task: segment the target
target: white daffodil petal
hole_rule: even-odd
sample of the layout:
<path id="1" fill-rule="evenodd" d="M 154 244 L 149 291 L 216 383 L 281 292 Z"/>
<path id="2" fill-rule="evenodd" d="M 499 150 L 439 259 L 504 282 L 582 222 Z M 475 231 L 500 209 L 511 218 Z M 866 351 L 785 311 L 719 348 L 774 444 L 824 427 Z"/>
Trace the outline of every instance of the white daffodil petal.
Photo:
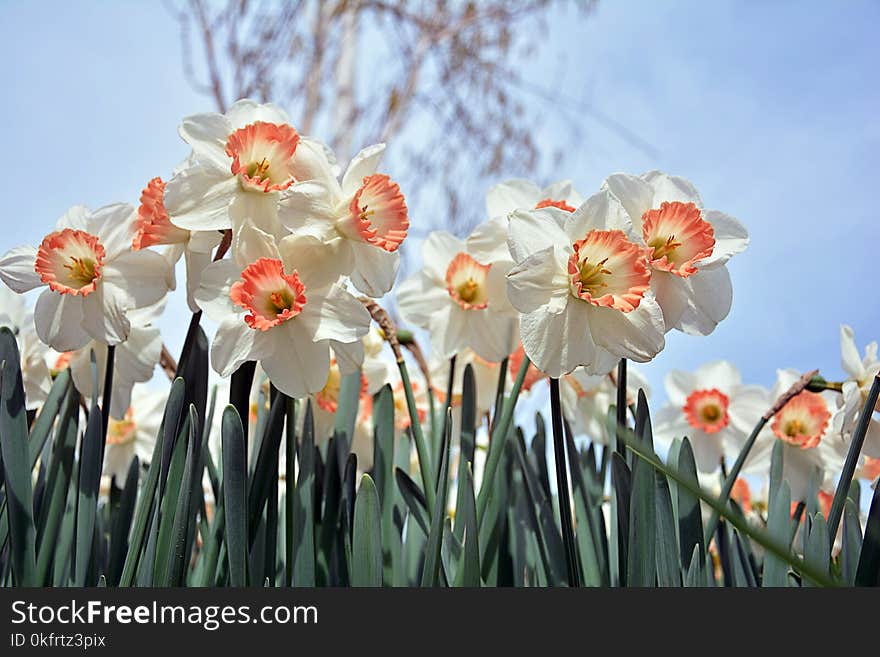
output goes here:
<path id="1" fill-rule="evenodd" d="M 556 208 L 550 207 L 528 212 L 522 211 L 516 211 L 510 215 L 509 229 L 507 242 L 510 253 L 515 263 L 520 263 L 533 254 L 553 246 L 571 244 L 563 227 L 570 214 Z"/>
<path id="2" fill-rule="evenodd" d="M 98 286 L 96 290 L 82 300 L 82 311 L 83 315 L 82 326 L 93 339 L 105 345 L 116 345 L 127 340 L 131 329 L 130 323 L 125 313 L 126 301 L 125 296 L 113 286 L 106 283 Z"/>
<path id="3" fill-rule="evenodd" d="M 506 316 L 484 310 L 467 311 L 468 331 L 472 349 L 482 358 L 490 362 L 499 362 L 516 350 L 519 342 L 518 327 L 518 318 L 514 316 Z"/>
<path id="4" fill-rule="evenodd" d="M 85 205 L 76 205 L 69 208 L 56 222 L 55 230 L 60 231 L 67 228 L 89 232 L 89 220 L 92 212 Z"/>
<path id="5" fill-rule="evenodd" d="M 423 272 L 437 281 L 444 281 L 449 263 L 459 252 L 465 252 L 466 248 L 464 242 L 447 232 L 443 231 L 435 231 L 428 235 L 422 245 L 423 263 Z"/>
<path id="6" fill-rule="evenodd" d="M 335 231 L 335 222 L 337 218 L 336 205 L 341 198 L 342 192 L 334 178 L 326 181 L 312 180 L 295 183 L 285 193 L 278 206 L 278 217 L 281 224 L 290 232 L 302 232 L 324 239 L 329 239 Z"/>
<path id="7" fill-rule="evenodd" d="M 510 213 L 516 210 L 532 210 L 541 199 L 541 191 L 539 187 L 530 181 L 521 179 L 513 179 L 495 185 L 487 191 L 486 202 L 487 216 L 491 218 L 498 217 L 505 217 Z"/>
<path id="8" fill-rule="evenodd" d="M 854 338 L 854 332 L 852 328 L 846 325 L 841 325 L 840 330 L 840 337 L 842 364 L 843 369 L 849 376 L 858 381 L 862 379 L 865 373 L 863 363 Z"/>
<path id="9" fill-rule="evenodd" d="M 632 223 L 621 202 L 607 190 L 603 190 L 589 197 L 575 210 L 563 224 L 569 243 L 574 243 L 583 238 L 590 230 L 622 230 L 630 240 L 634 238 Z"/>
<path id="10" fill-rule="evenodd" d="M 727 267 L 721 266 L 706 270 L 702 270 L 685 280 L 689 290 L 689 304 L 676 327 L 688 334 L 695 335 L 707 335 L 713 332 L 717 325 L 729 314 L 732 304 L 733 296 L 731 279 Z"/>
<path id="11" fill-rule="evenodd" d="M 561 313 L 566 307 L 569 297 L 569 285 L 567 273 L 562 268 L 556 253 L 555 247 L 551 245 L 531 255 L 512 268 L 507 275 L 507 297 L 514 308 L 523 313 L 528 313 L 545 306 L 549 313 Z"/>
<path id="12" fill-rule="evenodd" d="M 229 229 L 232 225 L 229 213 L 229 207 L 239 189 L 239 181 L 227 170 L 199 165 L 184 170 L 171 178 L 166 185 L 164 203 L 172 223 L 181 228 L 193 231 L 212 231 Z"/>
<path id="13" fill-rule="evenodd" d="M 694 203 L 697 207 L 702 208 L 702 200 L 696 189 L 691 182 L 679 176 L 674 176 L 655 170 L 644 174 L 640 177 L 650 184 L 654 192 L 654 201 L 651 207 L 658 207 L 664 201 L 677 201 L 685 203 Z"/>
<path id="14" fill-rule="evenodd" d="M 345 344 L 358 340 L 367 333 L 371 319 L 370 315 L 362 303 L 337 283 L 325 290 L 315 291 L 309 295 L 307 290 L 307 301 L 301 313 L 294 321 L 302 325 L 312 341 L 334 340 Z"/>
<path id="15" fill-rule="evenodd" d="M 654 193 L 650 185 L 639 177 L 620 173 L 609 176 L 603 183 L 602 188 L 610 191 L 621 203 L 632 221 L 635 231 L 641 234 L 642 218 L 645 212 L 652 208 Z"/>
<path id="16" fill-rule="evenodd" d="M 320 391 L 326 384 L 330 366 L 330 347 L 327 341 L 311 342 L 308 334 L 295 322 L 288 322 L 289 326 L 285 326 L 283 330 L 285 335 L 283 357 L 268 358 L 261 360 L 261 365 L 272 382 L 281 392 L 293 398 L 305 398 L 308 394 Z"/>
<path id="17" fill-rule="evenodd" d="M 595 345 L 590 332 L 590 312 L 584 303 L 574 302 L 568 304 L 565 312 L 551 313 L 544 307 L 523 315 L 520 320 L 520 333 L 525 353 L 538 369 L 553 378 L 558 378 L 579 366 L 593 363 L 596 357 Z"/>
<path id="18" fill-rule="evenodd" d="M 746 228 L 736 219 L 726 214 L 716 210 L 703 210 L 703 217 L 713 226 L 715 243 L 713 249 L 712 254 L 698 263 L 701 269 L 725 264 L 732 256 L 742 252 L 748 247 L 750 241 Z"/>
<path id="19" fill-rule="evenodd" d="M 0 278 L 10 289 L 19 294 L 24 293 L 43 285 L 40 276 L 36 273 L 35 268 L 37 249 L 30 246 L 19 246 L 7 252 L 0 260 Z"/>
<path id="20" fill-rule="evenodd" d="M 680 325 L 682 317 L 688 308 L 690 289 L 685 279 L 664 271 L 656 270 L 652 272 L 651 288 L 663 313 L 664 322 L 667 332 Z"/>
<path id="21" fill-rule="evenodd" d="M 171 288 L 173 281 L 172 270 L 167 261 L 161 254 L 146 249 L 139 251 L 127 251 L 104 265 L 102 276 L 104 285 L 111 286 L 123 296 L 122 306 L 127 309 L 143 308 L 154 304 L 162 300 Z"/>
<path id="22" fill-rule="evenodd" d="M 508 228 L 508 222 L 507 215 L 495 217 L 477 226 L 467 239 L 466 244 L 467 253 L 477 260 L 484 263 L 502 260 L 508 260 L 510 256 L 506 243 Z"/>
<path id="23" fill-rule="evenodd" d="M 448 293 L 444 288 L 439 286 L 421 270 L 401 283 L 397 288 L 396 293 L 398 308 L 402 319 L 408 324 L 424 328 L 428 327 L 434 314 L 440 311 L 445 306 L 451 306 L 451 301 Z"/>
<path id="24" fill-rule="evenodd" d="M 437 308 L 431 316 L 428 327 L 431 335 L 432 343 L 432 353 L 435 349 L 441 358 L 450 358 L 469 346 L 467 312 L 471 312 L 448 303 L 443 307 Z"/>
<path id="25" fill-rule="evenodd" d="M 363 183 L 364 178 L 373 174 L 376 172 L 385 150 L 385 143 L 379 143 L 367 147 L 358 152 L 352 160 L 343 176 L 341 185 L 343 194 L 347 197 L 353 196 Z"/>
<path id="26" fill-rule="evenodd" d="M 271 353 L 269 346 L 271 339 L 261 331 L 249 328 L 240 315 L 228 317 L 222 321 L 218 327 L 211 349 L 211 359 L 212 367 L 224 378 L 230 376 L 246 361 L 256 360 L 262 357 L 268 357 Z"/>
<path id="27" fill-rule="evenodd" d="M 355 258 L 351 252 L 351 245 L 347 240 L 337 239 L 330 243 L 325 242 L 311 235 L 298 235 L 285 236 L 278 244 L 278 250 L 287 272 L 297 271 L 306 287 L 307 298 L 311 289 L 322 289 L 338 281 L 341 276 L 350 272 Z"/>
<path id="28" fill-rule="evenodd" d="M 626 357 L 638 362 L 647 362 L 659 353 L 665 345 L 665 328 L 660 307 L 652 297 L 645 296 L 637 308 L 629 313 L 624 313 L 612 308 L 594 307 L 590 309 L 589 321 L 594 342 L 619 357 Z"/>
<path id="29" fill-rule="evenodd" d="M 241 309 L 232 302 L 230 295 L 230 289 L 233 283 L 241 277 L 241 270 L 235 263 L 229 260 L 220 260 L 209 265 L 202 271 L 199 286 L 194 295 L 195 301 L 201 309 L 215 322 L 222 322 L 231 315 L 242 313 Z"/>
<path id="30" fill-rule="evenodd" d="M 37 334 L 42 342 L 59 352 L 73 351 L 81 348 L 90 342 L 91 338 L 83 327 L 83 316 L 82 297 L 60 294 L 47 289 L 38 297 L 34 310 L 34 321 Z"/>
<path id="31" fill-rule="evenodd" d="M 135 222 L 137 215 L 134 207 L 125 203 L 117 203 L 97 209 L 89 216 L 87 222 L 88 228 L 87 232 L 98 237 L 101 244 L 105 250 L 105 259 L 109 261 L 131 249 L 135 230 Z"/>
<path id="32" fill-rule="evenodd" d="M 178 129 L 178 134 L 193 150 L 193 154 L 197 160 L 206 161 L 220 169 L 230 169 L 231 159 L 225 152 L 227 140 L 233 130 L 227 118 L 221 114 L 215 113 L 204 113 L 185 117 Z"/>
<path id="33" fill-rule="evenodd" d="M 357 341 L 349 343 L 343 343 L 331 341 L 331 347 L 341 373 L 345 375 L 351 374 L 357 371 L 365 363 L 364 356 L 364 346 L 362 341 Z"/>
<path id="34" fill-rule="evenodd" d="M 400 262 L 400 251 L 389 252 L 366 243 L 352 242 L 351 247 L 354 258 L 354 268 L 350 275 L 351 281 L 358 290 L 371 297 L 377 298 L 382 296 L 391 290 L 395 281 Z"/>

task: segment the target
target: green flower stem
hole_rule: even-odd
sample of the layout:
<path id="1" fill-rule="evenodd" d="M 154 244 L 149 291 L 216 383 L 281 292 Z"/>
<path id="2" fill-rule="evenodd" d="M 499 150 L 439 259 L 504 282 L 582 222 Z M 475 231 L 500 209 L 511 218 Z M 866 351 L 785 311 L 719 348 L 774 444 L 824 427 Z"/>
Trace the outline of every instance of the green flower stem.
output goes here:
<path id="1" fill-rule="evenodd" d="M 432 473 L 430 453 L 424 437 L 406 364 L 401 357 L 397 363 L 401 376 L 411 423 L 410 429 L 417 451 L 423 490 L 426 498 L 428 514 L 431 514 L 434 507 L 435 493 L 434 483 L 435 479 Z"/>
<path id="2" fill-rule="evenodd" d="M 563 427 L 559 385 L 559 380 L 555 378 L 550 378 L 550 389 L 551 414 L 554 445 L 555 465 L 557 480 L 557 493 L 561 527 L 566 558 L 568 581 L 570 587 L 580 587 L 580 578 L 571 512 L 571 502 L 569 492 L 568 467 L 566 461 L 565 440 L 563 434 Z"/>
<path id="3" fill-rule="evenodd" d="M 531 361 L 526 357 L 521 365 L 509 397 L 504 404 L 501 418 L 491 437 L 489 450 L 477 502 L 477 513 L 478 523 L 482 523 L 493 488 L 493 484 L 503 451 L 505 447 L 519 394 Z"/>

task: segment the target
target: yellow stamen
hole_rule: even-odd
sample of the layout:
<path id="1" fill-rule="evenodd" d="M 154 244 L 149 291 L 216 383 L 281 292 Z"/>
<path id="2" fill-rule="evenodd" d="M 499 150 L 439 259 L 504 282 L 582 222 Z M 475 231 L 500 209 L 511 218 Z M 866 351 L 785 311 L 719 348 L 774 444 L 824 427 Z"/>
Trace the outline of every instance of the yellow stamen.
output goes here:
<path id="1" fill-rule="evenodd" d="M 665 239 L 660 235 L 649 242 L 649 246 L 653 247 L 653 260 L 659 260 L 666 256 L 670 261 L 674 256 L 674 251 L 683 244 L 675 241 L 675 236 L 674 234 Z"/>

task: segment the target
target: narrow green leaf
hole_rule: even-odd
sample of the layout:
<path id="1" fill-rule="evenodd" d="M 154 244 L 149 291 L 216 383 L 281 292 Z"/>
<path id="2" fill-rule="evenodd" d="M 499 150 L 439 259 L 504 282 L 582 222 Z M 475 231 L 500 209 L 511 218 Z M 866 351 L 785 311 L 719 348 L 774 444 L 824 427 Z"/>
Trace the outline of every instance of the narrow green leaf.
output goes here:
<path id="1" fill-rule="evenodd" d="M 684 487 L 677 486 L 678 518 L 681 564 L 682 568 L 687 568 L 696 546 L 701 560 L 705 552 L 705 546 L 701 511 L 699 499 L 693 495 Z M 689 439 L 684 438 L 679 449 L 677 463 L 679 471 L 686 475 L 695 485 L 698 481 L 696 465 L 692 448 Z"/>
<path id="2" fill-rule="evenodd" d="M 814 568 L 830 578 L 831 548 L 825 517 L 820 513 L 816 513 L 813 517 L 809 534 L 805 556 L 805 560 Z M 804 581 L 805 586 L 815 586 L 809 578 L 805 578 Z"/>
<path id="3" fill-rule="evenodd" d="M 78 482 L 78 491 L 76 513 L 75 565 L 74 571 L 75 585 L 81 587 L 95 584 L 88 581 L 87 577 L 92 554 L 102 462 L 101 455 L 103 439 L 102 417 L 97 405 L 93 404 L 90 411 L 88 420 L 81 444 L 79 455 L 80 460 Z"/>
<path id="4" fill-rule="evenodd" d="M 358 412 L 362 380 L 361 370 L 357 370 L 344 376 L 340 385 L 337 409 L 334 420 L 334 429 L 337 433 L 344 434 L 350 442 L 353 436 Z"/>
<path id="5" fill-rule="evenodd" d="M 405 503 L 410 512 L 410 517 L 421 530 L 425 537 L 430 533 L 430 521 L 427 510 L 427 502 L 423 493 L 416 483 L 402 470 L 399 467 L 395 469 L 395 478 L 398 488 Z"/>
<path id="6" fill-rule="evenodd" d="M 852 587 L 855 583 L 857 569 L 861 551 L 863 538 L 860 523 L 858 508 L 850 497 L 846 502 L 844 511 L 840 558 L 841 566 L 841 575 L 845 585 Z"/>
<path id="7" fill-rule="evenodd" d="M 790 539 L 790 527 L 791 523 L 790 512 L 791 503 L 789 485 L 787 481 L 780 481 L 775 488 L 768 514 L 768 528 L 770 535 L 778 542 L 787 544 Z M 766 553 L 764 563 L 762 587 L 786 587 L 788 583 L 788 564 L 777 555 Z"/>
<path id="8" fill-rule="evenodd" d="M 355 501 L 351 577 L 351 582 L 353 587 L 381 587 L 383 579 L 383 565 L 381 531 L 381 520 L 379 498 L 375 485 L 370 476 L 364 474 Z"/>
<path id="9" fill-rule="evenodd" d="M 168 563 L 172 557 L 174 534 L 173 535 L 176 508 L 181 495 L 187 492 L 183 479 L 186 464 L 189 439 L 189 413 L 181 433 L 175 441 L 170 464 L 163 491 L 158 504 L 159 521 L 155 547 L 156 553 L 152 581 L 152 585 L 166 585 L 166 579 L 168 572 Z"/>
<path id="10" fill-rule="evenodd" d="M 611 461 L 612 487 L 615 493 L 611 497 L 611 522 L 610 545 L 612 585 L 625 586 L 628 569 L 628 541 L 630 534 L 629 525 L 632 475 L 624 459 L 619 452 L 615 451 L 611 454 Z"/>
<path id="11" fill-rule="evenodd" d="M 657 527 L 656 504 L 656 487 L 654 471 L 648 463 L 637 459 L 633 464 L 628 536 L 627 587 L 655 587 L 657 570 L 656 557 Z"/>
<path id="12" fill-rule="evenodd" d="M 279 452 L 284 429 L 284 419 L 287 403 L 287 396 L 279 391 L 273 390 L 274 397 L 261 440 L 255 466 L 249 482 L 248 507 L 249 545 L 253 545 L 259 520 L 263 513 L 271 488 L 271 481 L 277 480 L 279 465 Z"/>
<path id="13" fill-rule="evenodd" d="M 462 526 L 463 546 L 461 558 L 456 569 L 455 586 L 462 587 L 481 587 L 480 575 L 481 571 L 480 560 L 479 535 L 476 513 L 476 504 L 473 477 L 469 462 L 465 467 L 464 473 L 465 479 L 458 482 L 459 490 L 459 504 L 456 509 L 456 516 L 455 520 L 456 528 Z"/>
<path id="14" fill-rule="evenodd" d="M 42 405 L 38 414 L 32 425 L 28 444 L 31 468 L 35 466 L 45 443 L 48 439 L 64 401 L 69 393 L 71 380 L 69 369 L 65 369 L 59 373 L 52 385 L 50 392 L 46 400 Z"/>
<path id="15" fill-rule="evenodd" d="M 201 453 L 200 436 L 201 430 L 195 405 L 191 404 L 189 408 L 189 431 L 184 468 L 181 478 L 180 494 L 177 499 L 172 530 L 171 551 L 163 581 L 163 586 L 180 586 L 184 584 L 185 574 L 189 559 L 189 553 L 187 549 L 187 539 L 189 526 L 194 520 L 191 508 L 194 487 L 201 487 L 200 470 L 196 467 Z"/>
<path id="16" fill-rule="evenodd" d="M 6 326 L 0 329 L 0 405 L 0 458 L 7 503 L 7 517 L 10 547 L 10 560 L 14 582 L 20 586 L 34 586 L 38 584 L 36 577 L 35 527 L 33 515 L 32 480 L 27 438 L 28 430 L 26 406 L 20 364 L 20 355 L 14 335 Z"/>
<path id="17" fill-rule="evenodd" d="M 316 487 L 314 429 L 313 411 L 310 400 L 306 407 L 303 434 L 299 452 L 299 472 L 295 487 L 295 501 L 293 519 L 294 551 L 293 585 L 303 587 L 314 587 L 316 580 L 315 520 L 314 516 Z"/>
<path id="18" fill-rule="evenodd" d="M 145 539 L 148 535 L 151 526 L 154 515 L 156 492 L 163 467 L 166 442 L 173 442 L 176 434 L 170 430 L 166 431 L 166 427 L 175 427 L 179 425 L 184 406 L 185 385 L 183 379 L 177 377 L 172 383 L 161 426 L 154 447 L 145 481 L 141 489 L 139 501 L 122 575 L 120 579 L 120 586 L 131 586 L 140 563 Z M 170 446 L 168 450 L 170 461 Z"/>
<path id="19" fill-rule="evenodd" d="M 681 587 L 681 573 L 680 558 L 678 554 L 679 544 L 676 534 L 676 523 L 673 510 L 671 495 L 668 479 L 664 474 L 655 471 L 656 490 L 655 495 L 656 523 L 657 539 L 655 545 L 655 556 L 658 584 L 662 587 Z"/>
<path id="20" fill-rule="evenodd" d="M 114 586 L 118 584 L 124 563 L 125 556 L 128 548 L 128 538 L 134 513 L 137 498 L 140 463 L 136 455 L 130 463 L 119 504 L 119 509 L 115 516 L 111 532 L 110 551 L 107 574 L 110 584 Z"/>
<path id="21" fill-rule="evenodd" d="M 436 586 L 440 583 L 441 556 L 444 522 L 446 515 L 446 505 L 448 489 L 449 471 L 449 446 L 451 438 L 452 425 L 451 410 L 449 410 L 444 425 L 446 429 L 441 444 L 441 457 L 438 470 L 439 474 L 438 479 L 434 507 L 431 514 L 431 523 L 425 555 L 425 562 L 421 582 L 422 587 Z"/>
<path id="22" fill-rule="evenodd" d="M 225 530 L 230 586 L 242 587 L 247 584 L 248 533 L 247 524 L 247 477 L 246 450 L 242 421 L 234 407 L 230 405 L 224 410 L 221 428 L 225 526 Z"/>

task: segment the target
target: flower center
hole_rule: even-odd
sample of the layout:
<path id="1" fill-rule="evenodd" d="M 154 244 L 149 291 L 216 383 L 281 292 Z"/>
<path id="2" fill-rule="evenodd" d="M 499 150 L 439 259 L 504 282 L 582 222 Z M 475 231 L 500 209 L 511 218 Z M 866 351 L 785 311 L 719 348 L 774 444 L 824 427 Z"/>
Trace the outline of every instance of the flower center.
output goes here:
<path id="1" fill-rule="evenodd" d="M 408 212 L 404 197 L 400 190 L 399 185 L 383 174 L 374 174 L 364 178 L 363 183 L 349 203 L 349 213 L 339 221 L 339 229 L 346 235 L 366 242 L 390 252 L 395 252 L 406 237 L 409 225 Z"/>
<path id="2" fill-rule="evenodd" d="M 627 239 L 622 230 L 592 230 L 582 239 L 573 244 L 573 252 L 569 259 L 568 270 L 573 295 L 596 306 L 611 307 L 626 313 L 637 308 L 649 286 L 650 272 L 646 262 L 644 249 Z"/>
<path id="3" fill-rule="evenodd" d="M 683 408 L 684 413 L 690 425 L 695 428 L 710 434 L 716 433 L 728 425 L 729 421 L 728 409 L 729 405 L 729 397 L 713 387 L 712 389 L 695 390 L 689 395 Z"/>
<path id="4" fill-rule="evenodd" d="M 112 445 L 120 446 L 134 441 L 135 437 L 136 424 L 133 419 L 133 409 L 129 408 L 127 411 L 124 418 L 120 420 L 113 419 L 111 418 L 108 424 L 107 435 L 107 444 Z"/>
<path id="5" fill-rule="evenodd" d="M 535 209 L 539 209 L 549 207 L 554 207 L 572 213 L 577 209 L 570 205 L 563 200 L 557 200 L 546 198 L 540 201 L 536 204 Z"/>
<path id="6" fill-rule="evenodd" d="M 293 158 L 300 138 L 294 127 L 284 124 L 276 124 L 258 121 L 235 131 L 229 135 L 226 146 L 226 154 L 233 159 L 231 169 L 233 175 L 238 175 L 244 188 L 251 191 L 268 192 L 280 191 L 288 188 L 295 182 Z"/>
<path id="7" fill-rule="evenodd" d="M 136 232 L 132 242 L 133 249 L 137 250 L 156 245 L 166 245 L 187 242 L 190 236 L 189 232 L 172 225 L 164 206 L 164 197 L 165 183 L 157 176 L 151 180 L 141 194 L 136 223 Z"/>
<path id="8" fill-rule="evenodd" d="M 242 279 L 234 283 L 230 290 L 230 299 L 237 305 L 251 312 L 243 318 L 250 328 L 266 331 L 298 315 L 306 303 L 305 287 L 295 269 L 291 274 L 285 274 L 282 262 L 276 259 L 260 258 L 245 269 L 242 273 Z"/>
<path id="9" fill-rule="evenodd" d="M 777 415 L 771 427 L 774 434 L 781 440 L 804 449 L 814 448 L 819 444 L 828 425 L 831 415 L 826 402 L 820 394 L 807 391 L 803 391 L 788 401 L 781 411 Z"/>
<path id="10" fill-rule="evenodd" d="M 51 290 L 65 294 L 86 296 L 95 290 L 102 271 L 105 252 L 97 237 L 83 231 L 68 228 L 54 232 L 45 237 L 38 250 L 34 269 L 43 282 L 48 284 Z"/>
<path id="11" fill-rule="evenodd" d="M 669 272 L 682 277 L 687 277 L 697 272 L 695 263 L 711 255 L 715 246 L 714 231 L 712 225 L 703 219 L 700 209 L 693 203 L 685 203 L 677 202 L 663 202 L 660 207 L 646 211 L 642 218 L 643 239 L 649 248 L 649 257 L 654 268 Z"/>
<path id="12" fill-rule="evenodd" d="M 483 265 L 467 254 L 460 251 L 453 259 L 447 268 L 446 277 L 447 289 L 453 300 L 466 310 L 475 309 L 485 309 L 488 305 L 487 278 L 491 265 Z"/>

